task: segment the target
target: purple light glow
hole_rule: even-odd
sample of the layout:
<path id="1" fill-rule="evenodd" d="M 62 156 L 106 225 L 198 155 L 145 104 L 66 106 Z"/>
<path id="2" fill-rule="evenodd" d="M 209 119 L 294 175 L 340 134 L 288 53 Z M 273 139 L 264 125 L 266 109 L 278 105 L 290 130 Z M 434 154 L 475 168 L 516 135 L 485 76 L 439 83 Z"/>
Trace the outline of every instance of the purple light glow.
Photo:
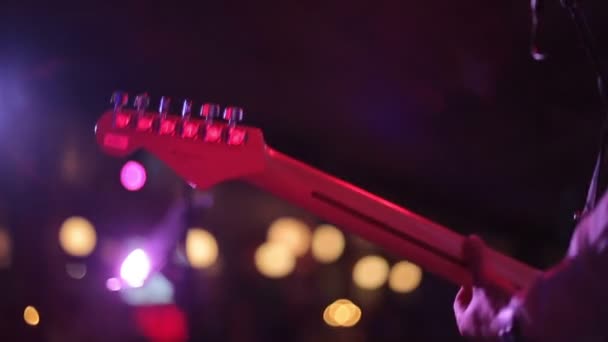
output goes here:
<path id="1" fill-rule="evenodd" d="M 120 176 L 122 185 L 129 191 L 135 191 L 139 190 L 143 187 L 145 183 L 147 178 L 145 169 L 143 165 L 138 162 L 134 161 L 129 161 L 122 167 Z"/>
<path id="2" fill-rule="evenodd" d="M 149 275 L 151 268 L 151 264 L 149 258 L 142 249 L 134 249 L 127 257 L 122 264 L 120 270 L 120 276 L 125 282 L 127 284 L 132 287 L 139 287 L 143 286 L 144 282 Z"/>
<path id="3" fill-rule="evenodd" d="M 106 281 L 106 287 L 111 291 L 119 291 L 121 288 L 121 283 L 119 279 L 115 278 L 111 278 Z"/>

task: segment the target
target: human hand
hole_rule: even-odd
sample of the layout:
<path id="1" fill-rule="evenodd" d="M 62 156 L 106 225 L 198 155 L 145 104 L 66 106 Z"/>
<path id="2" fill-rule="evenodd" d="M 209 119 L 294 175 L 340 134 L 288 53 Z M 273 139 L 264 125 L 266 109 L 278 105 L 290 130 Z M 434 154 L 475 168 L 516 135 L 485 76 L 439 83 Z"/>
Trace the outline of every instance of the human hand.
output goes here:
<path id="1" fill-rule="evenodd" d="M 484 256 L 486 248 L 484 242 L 478 237 L 473 235 L 465 239 L 463 246 L 463 255 L 472 275 L 472 286 L 464 286 L 459 290 L 454 303 L 454 310 L 457 324 L 461 335 L 481 341 L 497 341 L 500 330 L 504 328 L 505 322 L 502 322 L 498 315 L 501 310 L 508 305 L 515 291 L 513 287 L 503 282 L 495 276 L 487 264 Z"/>

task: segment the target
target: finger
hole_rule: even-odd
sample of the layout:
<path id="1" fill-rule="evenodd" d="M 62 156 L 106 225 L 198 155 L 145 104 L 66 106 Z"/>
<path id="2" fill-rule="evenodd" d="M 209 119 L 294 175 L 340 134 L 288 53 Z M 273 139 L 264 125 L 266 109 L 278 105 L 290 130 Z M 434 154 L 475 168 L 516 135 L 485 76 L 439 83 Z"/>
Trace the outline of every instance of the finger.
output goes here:
<path id="1" fill-rule="evenodd" d="M 464 312 L 471 302 L 473 294 L 472 288 L 467 286 L 462 286 L 464 287 L 461 287 L 456 296 L 454 304 L 454 310 L 457 316 L 463 312 Z"/>

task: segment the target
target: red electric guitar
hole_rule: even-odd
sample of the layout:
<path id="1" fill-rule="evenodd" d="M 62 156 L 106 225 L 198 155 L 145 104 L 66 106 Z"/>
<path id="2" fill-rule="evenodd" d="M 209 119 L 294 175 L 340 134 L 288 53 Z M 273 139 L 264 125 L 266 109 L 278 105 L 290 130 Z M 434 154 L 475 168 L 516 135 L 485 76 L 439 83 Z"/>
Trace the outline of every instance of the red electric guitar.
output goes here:
<path id="1" fill-rule="evenodd" d="M 145 149 L 164 162 L 186 181 L 198 188 L 207 188 L 226 180 L 243 180 L 307 210 L 321 218 L 372 242 L 419 265 L 424 269 L 459 285 L 471 284 L 471 277 L 464 265 L 462 254 L 463 236 L 405 209 L 281 153 L 266 145 L 261 129 L 240 125 L 244 113 L 239 107 L 227 107 L 220 116 L 220 106 L 213 104 L 202 104 L 199 117 L 192 114 L 192 102 L 184 101 L 181 116 L 169 113 L 169 100 L 162 97 L 159 112 L 148 112 L 149 97 L 145 93 L 136 97 L 134 109 L 126 109 L 127 94 L 116 92 L 111 99 L 115 107 L 104 113 L 97 123 L 95 130 L 98 143 L 106 153 L 116 156 L 126 156 L 139 149 Z M 539 275 L 540 271 L 487 247 L 488 261 L 498 277 L 518 288 L 526 287 Z"/>

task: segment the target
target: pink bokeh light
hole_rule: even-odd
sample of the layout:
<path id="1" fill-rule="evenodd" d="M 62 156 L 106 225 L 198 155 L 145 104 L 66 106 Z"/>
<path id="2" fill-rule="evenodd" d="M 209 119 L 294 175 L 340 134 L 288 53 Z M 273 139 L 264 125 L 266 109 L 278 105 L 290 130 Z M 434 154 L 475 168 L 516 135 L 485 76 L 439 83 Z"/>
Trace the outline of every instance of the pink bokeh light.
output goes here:
<path id="1" fill-rule="evenodd" d="M 120 280 L 116 278 L 109 278 L 106 282 L 106 287 L 111 291 L 118 291 L 122 288 Z"/>
<path id="2" fill-rule="evenodd" d="M 149 274 L 150 274 L 151 266 L 150 260 L 146 253 L 141 249 L 135 249 L 129 254 L 123 262 L 120 269 L 120 275 L 124 282 L 131 287 L 142 287 Z"/>
<path id="3" fill-rule="evenodd" d="M 143 165 L 138 162 L 134 161 L 129 161 L 122 166 L 120 177 L 122 185 L 129 191 L 137 191 L 141 189 L 145 184 L 147 178 L 146 171 Z"/>

